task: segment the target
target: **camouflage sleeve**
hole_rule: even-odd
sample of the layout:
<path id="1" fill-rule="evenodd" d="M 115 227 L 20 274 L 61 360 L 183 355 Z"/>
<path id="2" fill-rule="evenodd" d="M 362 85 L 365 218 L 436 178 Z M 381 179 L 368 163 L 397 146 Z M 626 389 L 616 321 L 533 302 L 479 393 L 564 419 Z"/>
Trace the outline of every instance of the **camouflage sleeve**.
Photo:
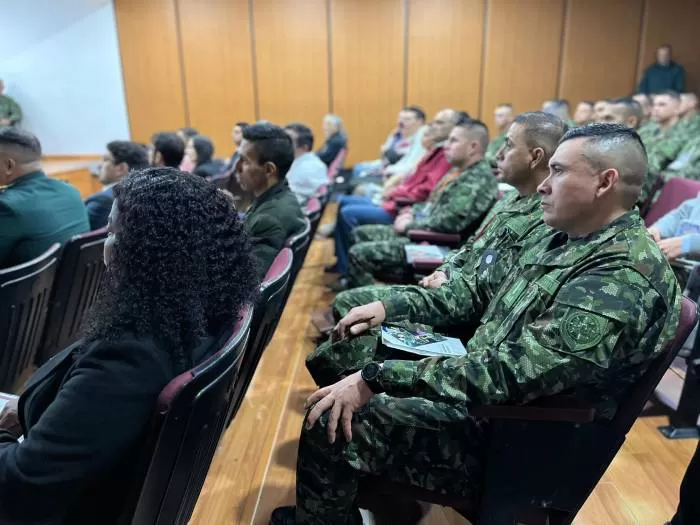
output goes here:
<path id="1" fill-rule="evenodd" d="M 432 400 L 473 404 L 524 403 L 544 395 L 552 395 L 578 385 L 615 384 L 615 368 L 632 367 L 653 358 L 675 329 L 668 321 L 670 309 L 658 293 L 652 289 L 632 270 L 620 269 L 612 272 L 598 271 L 585 274 L 566 283 L 558 293 L 553 304 L 536 318 L 528 319 L 526 311 L 524 324 L 511 330 L 501 341 L 493 339 L 493 333 L 486 341 L 480 329 L 470 342 L 467 355 L 456 358 L 431 358 L 418 361 L 385 361 L 380 382 L 388 394 L 395 397 L 422 397 Z M 677 306 L 677 298 L 668 303 Z"/>
<path id="2" fill-rule="evenodd" d="M 692 145 L 688 153 L 689 157 L 680 169 L 668 173 L 674 177 L 681 177 L 696 180 L 700 180 L 700 137 L 697 137 Z"/>
<path id="3" fill-rule="evenodd" d="M 448 278 L 452 278 L 467 262 L 472 253 L 473 241 L 468 241 L 459 249 L 450 251 L 445 258 L 443 264 L 438 267 L 436 271 L 442 271 Z"/>
<path id="4" fill-rule="evenodd" d="M 459 183 L 450 185 L 445 188 L 446 193 L 431 206 L 428 213 L 422 218 L 417 218 L 409 224 L 408 229 L 419 228 L 446 233 L 459 233 L 463 231 L 476 221 L 490 208 L 496 198 L 497 186 L 496 179 L 489 175 L 489 179 L 478 176 L 473 179 L 468 178 Z"/>
<path id="5" fill-rule="evenodd" d="M 678 155 L 682 150 L 684 145 L 687 141 L 686 137 L 681 133 L 677 133 L 670 137 L 662 139 L 655 145 L 649 153 L 648 158 L 649 171 L 653 173 L 658 173 L 664 170 Z"/>

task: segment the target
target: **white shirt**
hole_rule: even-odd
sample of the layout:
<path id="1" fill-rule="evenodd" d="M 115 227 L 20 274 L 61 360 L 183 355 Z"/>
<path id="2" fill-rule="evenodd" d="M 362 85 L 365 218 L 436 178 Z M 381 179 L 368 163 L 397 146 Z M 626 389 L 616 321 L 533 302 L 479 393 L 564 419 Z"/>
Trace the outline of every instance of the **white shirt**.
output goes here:
<path id="1" fill-rule="evenodd" d="M 307 152 L 294 160 L 286 177 L 289 187 L 296 196 L 300 203 L 303 203 L 315 194 L 319 188 L 329 183 L 326 165 L 312 152 Z"/>

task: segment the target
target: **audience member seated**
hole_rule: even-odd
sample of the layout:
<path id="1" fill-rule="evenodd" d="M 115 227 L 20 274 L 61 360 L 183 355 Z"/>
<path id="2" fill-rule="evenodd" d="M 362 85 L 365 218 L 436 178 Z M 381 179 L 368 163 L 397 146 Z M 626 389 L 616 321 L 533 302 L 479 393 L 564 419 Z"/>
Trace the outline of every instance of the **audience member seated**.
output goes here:
<path id="1" fill-rule="evenodd" d="M 673 177 L 682 177 L 700 181 L 700 113 L 698 110 L 698 97 L 693 93 L 685 93 L 681 95 L 680 114 L 681 119 L 679 124 L 682 128 L 687 139 L 683 147 L 673 162 L 666 167 L 664 174 L 666 179 Z"/>
<path id="2" fill-rule="evenodd" d="M 131 171 L 148 167 L 148 152 L 138 143 L 126 141 L 112 141 L 106 145 L 107 151 L 103 157 L 99 178 L 103 186 L 103 190 L 87 198 L 85 202 L 91 229 L 95 230 L 106 226 L 113 201 L 113 186 L 117 183 Z"/>
<path id="3" fill-rule="evenodd" d="M 316 153 L 319 158 L 323 161 L 326 166 L 330 166 L 342 149 L 347 149 L 347 137 L 344 132 L 341 118 L 336 115 L 328 114 L 323 118 L 323 131 L 326 139 L 323 145 Z"/>
<path id="4" fill-rule="evenodd" d="M 557 100 L 547 101 L 543 106 L 543 111 L 554 115 L 565 121 L 568 125 L 572 127 L 576 126 L 576 123 L 571 119 L 570 114 L 570 109 L 569 102 L 564 99 L 555 99 Z"/>
<path id="5" fill-rule="evenodd" d="M 220 173 L 222 169 L 222 163 L 214 158 L 214 145 L 210 138 L 202 135 L 196 135 L 189 140 L 186 149 L 186 156 L 193 162 L 194 167 L 191 172 L 195 175 L 209 179 Z"/>
<path id="6" fill-rule="evenodd" d="M 286 240 L 302 228 L 304 216 L 296 197 L 289 188 L 285 178 L 294 160 L 294 149 L 291 138 L 282 128 L 269 124 L 258 124 L 248 126 L 244 129 L 237 174 L 241 188 L 252 193 L 255 199 L 245 218 L 245 222 L 251 237 L 252 250 L 257 260 L 258 275 L 261 279 L 266 273 L 275 257 L 285 244 Z"/>
<path id="7" fill-rule="evenodd" d="M 599 100 L 594 103 L 593 109 L 594 113 L 594 118 L 596 122 L 601 123 L 602 121 L 602 115 L 606 109 L 607 100 Z"/>
<path id="8" fill-rule="evenodd" d="M 42 254 L 54 243 L 63 243 L 75 235 L 87 232 L 90 228 L 86 210 L 79 193 L 73 186 L 46 176 L 41 167 L 41 145 L 35 136 L 16 127 L 0 127 L 0 189 L 0 211 L 0 268 L 17 265 L 28 261 Z"/>
<path id="9" fill-rule="evenodd" d="M 240 157 L 240 152 L 239 152 L 242 140 L 243 140 L 243 131 L 249 124 L 241 121 L 236 123 L 232 130 L 232 140 L 234 145 L 236 149 L 235 150 L 227 162 L 224 168 L 225 171 L 233 174 L 238 160 Z"/>
<path id="10" fill-rule="evenodd" d="M 328 168 L 313 152 L 313 146 L 314 138 L 313 133 L 309 127 L 300 123 L 293 123 L 286 126 L 285 130 L 292 140 L 295 149 L 294 153 L 295 157 L 286 178 L 290 189 L 296 196 L 300 204 L 304 204 L 308 199 L 315 195 L 321 187 L 328 184 Z"/>
<path id="11" fill-rule="evenodd" d="M 439 232 L 460 234 L 472 226 L 486 214 L 496 200 L 499 185 L 483 155 L 488 143 L 488 130 L 481 121 L 469 120 L 453 127 L 445 147 L 446 157 L 452 166 L 450 172 L 440 180 L 427 201 L 405 208 L 398 216 L 392 225 L 370 225 L 360 226 L 353 231 L 354 244 L 349 251 L 348 281 L 341 280 L 332 290 L 337 292 L 349 287 L 371 285 L 375 279 L 388 279 L 395 282 L 408 282 L 414 274 L 406 259 L 405 246 L 411 241 L 404 235 L 410 229 L 427 229 Z"/>
<path id="12" fill-rule="evenodd" d="M 178 168 L 184 158 L 185 146 L 183 142 L 177 134 L 169 132 L 163 132 L 153 135 L 149 149 L 149 163 L 153 166 Z"/>
<path id="13" fill-rule="evenodd" d="M 574 114 L 573 120 L 576 126 L 581 126 L 589 124 L 595 122 L 594 109 L 594 102 L 590 101 L 581 101 L 578 105 L 576 110 Z"/>
<path id="14" fill-rule="evenodd" d="M 182 140 L 186 148 L 191 138 L 195 136 L 199 135 L 199 133 L 196 129 L 189 127 L 185 127 L 179 129 L 176 133 Z M 194 168 L 194 163 L 186 154 L 180 166 L 181 171 L 191 172 Z"/>
<path id="15" fill-rule="evenodd" d="M 506 134 L 514 119 L 514 116 L 512 104 L 507 103 L 497 105 L 494 114 L 494 118 L 498 134 L 497 136 L 492 139 L 487 148 L 485 154 L 486 161 L 493 167 L 496 167 L 496 155 L 504 144 L 506 139 Z"/>
<path id="16" fill-rule="evenodd" d="M 689 138 L 687 129 L 680 122 L 680 96 L 677 92 L 668 91 L 654 96 L 653 101 L 652 118 L 656 122 L 655 133 L 649 137 L 649 141 L 646 145 L 649 161 L 649 168 L 651 172 L 659 173 L 675 160 Z"/>
<path id="17" fill-rule="evenodd" d="M 173 378 L 209 357 L 231 332 L 241 308 L 253 298 L 257 283 L 254 262 L 244 228 L 224 194 L 198 177 L 170 168 L 150 168 L 133 173 L 114 188 L 115 199 L 108 226 L 110 234 L 103 249 L 107 275 L 96 305 L 90 314 L 83 339 L 48 362 L 29 380 L 17 406 L 6 407 L 0 419 L 0 523 L 116 524 L 125 504 L 143 448 L 143 437 L 160 393 Z"/>
<path id="18" fill-rule="evenodd" d="M 449 109 L 439 111 L 430 125 L 430 136 L 437 144 L 419 163 L 414 173 L 405 180 L 402 184 L 385 194 L 381 205 L 374 204 L 370 198 L 355 196 L 345 196 L 340 199 L 337 220 L 334 232 L 336 264 L 325 270 L 346 276 L 347 266 L 347 255 L 351 241 L 351 231 L 357 226 L 364 224 L 392 224 L 399 208 L 396 199 L 404 199 L 415 202 L 421 202 L 425 200 L 438 182 L 449 170 L 450 164 L 445 155 L 444 144 L 451 130 L 458 122 L 460 115 L 457 111 Z"/>
<path id="19" fill-rule="evenodd" d="M 14 99 L 5 94 L 5 86 L 4 81 L 0 78 L 0 126 L 14 126 L 19 124 L 22 119 L 22 112 L 20 107 Z"/>
<path id="20" fill-rule="evenodd" d="M 364 475 L 378 475 L 477 503 L 480 491 L 488 436 L 488 421 L 475 419 L 470 413 L 473 406 L 495 404 L 521 404 L 565 391 L 589 403 L 601 403 L 611 409 L 600 417 L 610 417 L 622 396 L 674 336 L 679 319 L 681 292 L 671 270 L 634 208 L 647 169 L 644 148 L 636 132 L 619 125 L 597 124 L 568 131 L 550 161 L 551 175 L 540 184 L 545 222 L 554 230 L 543 237 L 526 237 L 515 267 L 507 273 L 496 296 L 486 304 L 480 291 L 488 282 L 489 253 L 483 260 L 485 268 L 444 284 L 438 291 L 412 287 L 350 312 L 339 324 L 334 342 L 324 343 L 332 355 L 332 371 L 341 370 L 345 378 L 312 394 L 306 404 L 309 409 L 301 434 L 297 467 L 296 506 L 274 510 L 271 524 L 316 523 L 343 523 L 358 516 L 353 501 Z M 378 325 L 403 320 L 434 325 L 452 324 L 478 318 L 482 323 L 466 344 L 467 352 L 461 357 L 396 360 L 378 341 Z"/>
<path id="21" fill-rule="evenodd" d="M 651 137 L 655 132 L 655 129 L 657 125 L 651 118 L 653 104 L 650 96 L 642 93 L 633 94 L 633 99 L 639 103 L 643 111 L 643 119 L 637 130 L 645 145 L 650 143 Z"/>
<path id="22" fill-rule="evenodd" d="M 698 96 L 694 93 L 682 93 L 680 96 L 680 102 L 679 113 L 680 121 L 685 128 L 685 131 L 688 136 L 693 136 L 700 135 L 700 112 L 698 109 Z"/>

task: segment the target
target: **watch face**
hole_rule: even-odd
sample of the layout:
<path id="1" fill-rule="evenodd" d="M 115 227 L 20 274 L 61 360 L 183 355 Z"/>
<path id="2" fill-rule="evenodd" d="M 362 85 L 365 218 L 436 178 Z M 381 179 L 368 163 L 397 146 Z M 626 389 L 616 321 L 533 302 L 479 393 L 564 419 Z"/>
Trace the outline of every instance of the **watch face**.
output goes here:
<path id="1" fill-rule="evenodd" d="M 376 363 L 369 363 L 364 367 L 362 375 L 368 380 L 375 380 L 379 374 L 380 366 Z"/>

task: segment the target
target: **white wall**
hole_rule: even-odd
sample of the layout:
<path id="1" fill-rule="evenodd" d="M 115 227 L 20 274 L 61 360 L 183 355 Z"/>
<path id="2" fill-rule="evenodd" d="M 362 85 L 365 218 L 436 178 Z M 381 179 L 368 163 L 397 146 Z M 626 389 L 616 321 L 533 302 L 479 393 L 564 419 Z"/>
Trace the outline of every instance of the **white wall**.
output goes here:
<path id="1" fill-rule="evenodd" d="M 0 56 L 0 78 L 4 79 L 7 86 L 6 94 L 11 96 L 21 105 L 24 115 L 22 126 L 39 136 L 45 154 L 54 155 L 102 154 L 106 143 L 112 140 L 130 138 L 113 4 L 108 0 L 21 0 L 3 0 L 0 5 L 4 19 L 9 8 L 9 19 L 4 26 L 14 28 L 15 35 L 5 33 L 0 39 L 0 50 L 5 45 L 2 40 L 9 41 Z"/>

